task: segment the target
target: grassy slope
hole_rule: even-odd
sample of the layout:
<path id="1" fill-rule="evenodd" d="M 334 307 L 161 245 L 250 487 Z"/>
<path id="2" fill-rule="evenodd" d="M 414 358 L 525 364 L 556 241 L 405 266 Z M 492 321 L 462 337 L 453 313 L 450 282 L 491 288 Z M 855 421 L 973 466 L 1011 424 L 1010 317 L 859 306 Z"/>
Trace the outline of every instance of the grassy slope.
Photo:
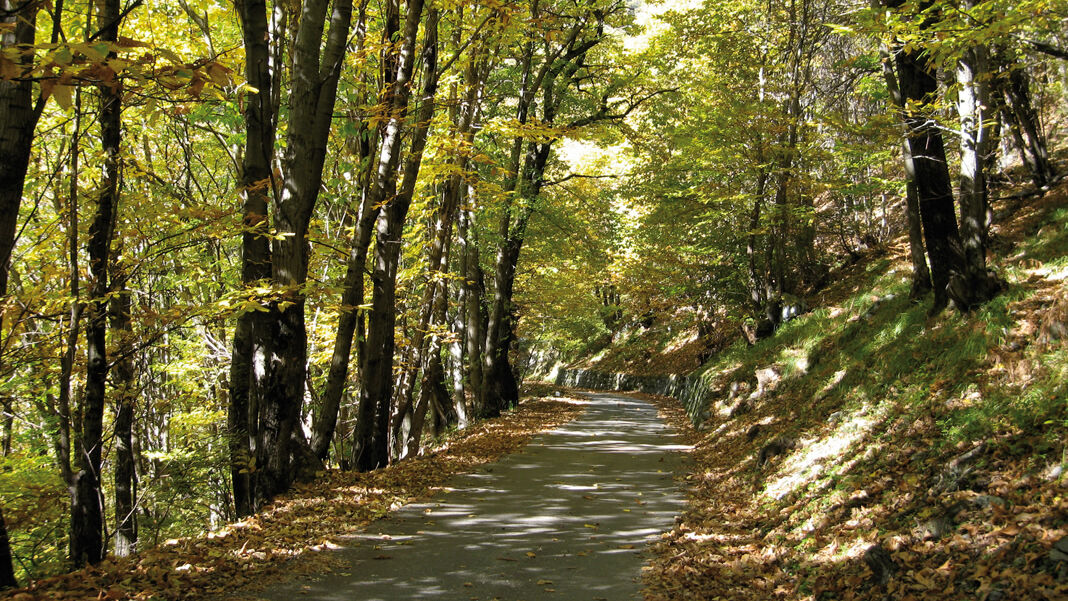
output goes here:
<path id="1" fill-rule="evenodd" d="M 1068 455 L 1068 331 L 1068 184 L 1043 196 L 1015 202 L 994 232 L 995 249 L 1004 256 L 996 263 L 1011 285 L 1005 293 L 971 315 L 946 314 L 928 319 L 925 306 L 908 301 L 908 267 L 902 245 L 854 265 L 812 303 L 818 309 L 786 325 L 772 338 L 749 348 L 739 342 L 701 368 L 719 394 L 709 424 L 693 435 L 696 445 L 691 508 L 677 528 L 665 538 L 647 580 L 650 599 L 929 599 L 1068 599 L 1068 563 L 1050 558 L 1051 546 L 1068 534 Z M 731 382 L 754 383 L 754 370 L 776 365 L 784 375 L 775 390 L 747 403 L 747 412 L 734 409 L 740 401 L 726 401 Z M 863 555 L 874 544 L 888 551 L 896 567 L 885 584 L 877 582 Z M 780 435 L 797 440 L 797 447 L 758 465 L 759 451 Z"/>

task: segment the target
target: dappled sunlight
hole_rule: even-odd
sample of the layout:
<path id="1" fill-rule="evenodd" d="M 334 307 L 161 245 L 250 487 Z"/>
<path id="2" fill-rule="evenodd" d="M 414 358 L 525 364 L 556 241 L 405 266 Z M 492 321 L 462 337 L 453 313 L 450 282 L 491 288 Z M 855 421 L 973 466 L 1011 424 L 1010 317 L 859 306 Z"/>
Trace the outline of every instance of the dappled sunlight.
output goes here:
<path id="1" fill-rule="evenodd" d="M 611 599 L 627 599 L 636 591 L 643 546 L 670 528 L 683 505 L 673 474 L 688 446 L 678 439 L 656 418 L 655 409 L 644 401 L 615 395 L 590 394 L 583 418 L 543 433 L 536 443 L 479 470 L 452 480 L 437 499 L 408 506 L 364 531 L 340 540 L 344 548 L 330 555 L 345 568 L 299 587 L 299 593 L 326 599 L 457 599 L 459 595 L 484 598 L 531 598 L 554 593 L 565 599 L 592 593 Z M 259 595 L 271 599 L 290 599 L 298 591 L 280 588 Z M 617 574 L 606 583 L 603 574 Z"/>
<path id="2" fill-rule="evenodd" d="M 872 431 L 874 427 L 884 422 L 885 414 L 869 407 L 863 407 L 843 417 L 837 427 L 829 434 L 819 439 L 802 442 L 801 449 L 790 456 L 778 471 L 782 475 L 765 486 L 765 495 L 778 499 L 823 476 L 828 469 L 835 467 L 846 469 L 858 459 L 856 452 L 851 460 L 844 461 L 840 460 Z"/>

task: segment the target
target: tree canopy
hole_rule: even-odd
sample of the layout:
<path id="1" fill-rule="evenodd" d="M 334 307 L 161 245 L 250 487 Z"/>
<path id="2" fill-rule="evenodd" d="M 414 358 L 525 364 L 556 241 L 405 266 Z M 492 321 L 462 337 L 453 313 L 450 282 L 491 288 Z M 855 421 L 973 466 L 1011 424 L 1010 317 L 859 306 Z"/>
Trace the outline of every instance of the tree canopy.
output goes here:
<path id="1" fill-rule="evenodd" d="M 903 232 L 910 232 L 914 296 L 932 308 L 970 311 L 999 293 L 1003 281 L 986 259 L 993 213 L 987 183 L 1016 159 L 1038 189 L 1054 181 L 1048 140 L 1064 123 L 1068 8 L 1051 0 L 889 0 L 867 4 L 836 0 L 642 2 L 619 0 L 331 0 L 284 2 L 0 0 L 0 400 L 3 404 L 0 536 L 0 586 L 134 551 L 250 515 L 291 486 L 330 469 L 369 471 L 417 455 L 434 439 L 517 405 L 521 380 L 556 361 L 594 352 L 611 339 L 659 320 L 675 320 L 711 341 L 719 331 L 743 329 L 753 340 L 770 335 L 808 295 L 826 286 L 830 270 Z"/>

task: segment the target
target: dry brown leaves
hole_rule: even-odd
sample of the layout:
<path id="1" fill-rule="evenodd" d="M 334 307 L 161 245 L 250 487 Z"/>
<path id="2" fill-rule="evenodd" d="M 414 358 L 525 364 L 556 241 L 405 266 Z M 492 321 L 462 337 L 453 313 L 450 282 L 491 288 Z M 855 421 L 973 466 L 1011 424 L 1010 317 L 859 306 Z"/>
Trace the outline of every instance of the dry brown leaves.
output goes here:
<path id="1" fill-rule="evenodd" d="M 710 433 L 695 433 L 676 400 L 660 401 L 663 415 L 695 442 L 687 511 L 655 547 L 655 556 L 644 574 L 645 600 L 899 600 L 954 599 L 967 600 L 1068 600 L 1068 565 L 1051 557 L 1052 544 L 1068 535 L 1068 476 L 1053 473 L 1063 459 L 1064 445 L 1053 445 L 1038 431 L 1003 431 L 988 441 L 935 450 L 930 442 L 940 438 L 939 423 L 951 409 L 948 403 L 932 402 L 928 414 L 909 421 L 892 414 L 878 424 L 880 437 L 866 437 L 843 459 L 851 464 L 837 483 L 814 479 L 778 499 L 764 493 L 764 484 L 782 476 L 790 456 L 776 457 L 762 470 L 754 463 L 754 452 L 776 432 L 764 424 L 795 425 L 813 435 L 812 445 L 833 430 L 808 399 L 781 394 Z M 980 385 L 1017 386 L 1022 391 L 1040 365 L 1024 365 L 1022 348 L 1034 343 L 1048 347 L 1068 344 L 1062 331 L 1068 319 L 1068 294 L 1060 277 L 1046 277 L 1038 273 L 1019 285 L 1033 292 L 1027 300 L 1009 304 L 1019 324 L 978 377 Z M 1068 201 L 1068 185 L 1014 208 L 1016 218 L 997 232 L 1009 253 L 1037 231 L 1050 211 Z M 886 550 L 895 567 L 884 584 L 877 581 L 863 554 L 875 544 Z M 947 466 L 972 452 L 977 459 L 958 485 L 947 486 Z M 845 269 L 843 285 L 827 289 L 823 302 L 856 294 L 850 277 L 864 266 Z M 1030 259 L 1021 254 L 1008 260 L 1026 269 Z M 931 392 L 934 399 L 945 382 L 932 382 Z"/>
<path id="2" fill-rule="evenodd" d="M 746 442 L 742 426 L 716 438 L 695 433 L 675 400 L 659 401 L 664 416 L 697 443 L 693 452 L 694 468 L 689 477 L 689 509 L 654 548 L 655 556 L 644 575 L 646 601 L 702 599 L 761 600 L 770 599 L 855 600 L 898 599 L 988 599 L 1004 594 L 1013 599 L 1036 600 L 1068 599 L 1068 581 L 1059 578 L 1048 554 L 1053 543 L 1068 534 L 1068 491 L 1064 481 L 1035 476 L 1027 444 L 1041 444 L 1038 438 L 1019 437 L 997 441 L 982 458 L 983 467 L 970 475 L 999 501 L 983 506 L 972 489 L 938 494 L 939 475 L 952 457 L 924 452 L 934 424 L 901 429 L 894 449 L 885 448 L 864 468 L 869 471 L 861 488 L 846 496 L 826 489 L 806 491 L 772 500 L 760 494 L 761 475 L 752 462 L 753 445 Z M 875 543 L 887 548 L 897 568 L 886 586 L 875 584 L 862 552 Z M 954 515 L 948 532 L 936 539 L 926 527 L 923 520 L 944 515 L 948 511 Z"/>
<path id="3" fill-rule="evenodd" d="M 230 598 L 248 584 L 261 585 L 304 569 L 307 563 L 292 560 L 322 558 L 317 552 L 332 548 L 340 537 L 352 533 L 403 504 L 432 495 L 452 475 L 464 472 L 521 448 L 534 434 L 575 418 L 582 410 L 581 405 L 564 398 L 527 400 L 517 410 L 466 429 L 441 448 L 429 454 L 370 473 L 330 471 L 312 483 L 297 487 L 255 516 L 200 538 L 174 540 L 129 558 L 106 560 L 98 565 L 58 577 L 41 580 L 26 588 L 7 592 L 2 598 L 19 601 L 92 599 L 96 600 L 197 599 L 216 596 Z"/>

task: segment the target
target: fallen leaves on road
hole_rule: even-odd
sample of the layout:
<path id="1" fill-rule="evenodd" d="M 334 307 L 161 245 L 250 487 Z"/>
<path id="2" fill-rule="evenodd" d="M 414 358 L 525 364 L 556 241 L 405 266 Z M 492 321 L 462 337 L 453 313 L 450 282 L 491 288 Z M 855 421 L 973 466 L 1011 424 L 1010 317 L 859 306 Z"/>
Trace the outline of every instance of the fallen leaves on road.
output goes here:
<path id="1" fill-rule="evenodd" d="M 174 540 L 128 558 L 111 559 L 73 573 L 37 581 L 29 587 L 6 592 L 2 597 L 12 601 L 71 600 L 96 600 L 201 599 L 214 596 L 232 598 L 243 588 L 253 583 L 260 586 L 300 571 L 310 571 L 311 561 L 292 561 L 298 558 L 314 558 L 320 569 L 325 558 L 317 552 L 335 548 L 341 537 L 358 532 L 370 522 L 407 503 L 431 496 L 452 475 L 465 472 L 517 450 L 538 432 L 571 420 L 582 412 L 582 405 L 569 398 L 527 400 L 515 411 L 466 429 L 437 451 L 370 473 L 329 471 L 314 482 L 298 486 L 254 516 L 202 537 Z M 387 554 L 375 559 L 390 559 Z"/>

